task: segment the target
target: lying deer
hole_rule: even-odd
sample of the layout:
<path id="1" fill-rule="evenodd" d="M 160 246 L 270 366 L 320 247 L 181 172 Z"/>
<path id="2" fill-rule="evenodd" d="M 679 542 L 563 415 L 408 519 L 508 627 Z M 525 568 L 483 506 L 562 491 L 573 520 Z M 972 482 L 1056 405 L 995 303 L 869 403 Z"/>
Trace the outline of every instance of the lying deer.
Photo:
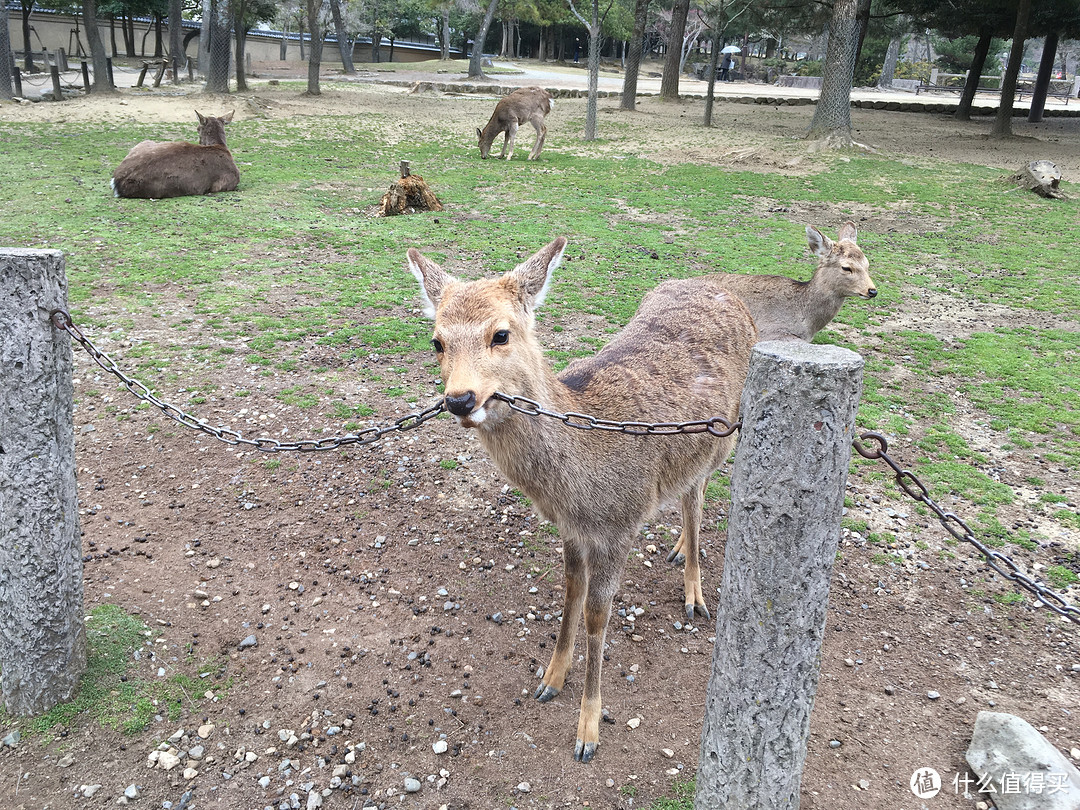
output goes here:
<path id="1" fill-rule="evenodd" d="M 516 136 L 519 126 L 524 123 L 531 123 L 536 131 L 537 137 L 528 159 L 535 160 L 539 155 L 543 147 L 547 132 L 545 118 L 554 106 L 551 94 L 542 88 L 533 86 L 520 88 L 502 98 L 497 104 L 489 121 L 483 129 L 477 129 L 478 143 L 482 158 L 486 159 L 489 155 L 494 139 L 502 132 L 505 136 L 500 158 L 504 157 L 508 160 L 512 158 Z"/>
<path id="2" fill-rule="evenodd" d="M 585 763 L 593 758 L 598 741 L 601 710 L 600 681 L 606 626 L 630 547 L 643 522 L 662 504 L 677 498 L 681 503 L 685 557 L 684 586 L 686 615 L 709 617 L 702 590 L 698 553 L 700 521 L 705 483 L 731 452 L 735 441 L 706 434 L 638 437 L 569 429 L 560 422 L 514 411 L 495 392 L 526 397 L 558 411 L 590 414 L 621 421 L 684 422 L 720 415 L 735 420 L 756 331 L 746 307 L 709 277 L 667 281 L 647 295 L 633 319 L 597 356 L 576 361 L 557 376 L 549 369 L 534 332 L 534 317 L 568 242 L 561 236 L 500 278 L 461 282 L 414 249 L 408 251 L 408 265 L 419 281 L 427 315 L 435 319 L 433 342 L 445 387 L 445 405 L 463 427 L 475 428 L 482 444 L 505 475 L 515 483 L 541 513 L 556 523 L 563 545 L 565 585 L 562 621 L 551 661 L 534 696 L 544 703 L 561 693 L 571 666 L 578 624 L 583 614 L 587 636 L 585 676 L 574 757 Z"/>
<path id="3" fill-rule="evenodd" d="M 711 276 L 717 284 L 739 296 L 750 310 L 758 330 L 759 340 L 794 339 L 808 341 L 837 315 L 846 298 L 857 296 L 869 300 L 877 295 L 877 290 L 869 274 L 866 256 L 856 243 L 856 226 L 850 221 L 840 226 L 838 242 L 834 242 L 809 225 L 805 230 L 810 248 L 818 257 L 818 265 L 811 279 L 804 282 L 776 275 L 718 274 Z"/>
<path id="4" fill-rule="evenodd" d="M 199 145 L 183 141 L 169 142 L 142 141 L 133 147 L 114 172 L 111 186 L 116 197 L 161 199 L 172 197 L 196 195 L 235 190 L 239 180 L 239 172 L 226 144 L 224 126 L 232 121 L 234 111 L 220 117 L 204 116 L 196 111 L 199 121 Z"/>

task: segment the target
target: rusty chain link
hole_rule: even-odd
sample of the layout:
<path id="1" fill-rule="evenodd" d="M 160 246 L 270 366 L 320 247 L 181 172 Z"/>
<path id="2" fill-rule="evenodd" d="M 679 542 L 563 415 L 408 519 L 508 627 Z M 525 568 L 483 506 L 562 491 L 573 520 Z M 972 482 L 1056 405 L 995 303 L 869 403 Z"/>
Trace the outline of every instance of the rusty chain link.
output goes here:
<path id="1" fill-rule="evenodd" d="M 190 428 L 201 431 L 229 445 L 246 445 L 263 452 L 318 451 L 334 449 L 349 445 L 368 445 L 378 441 L 387 434 L 415 429 L 444 411 L 444 401 L 440 400 L 422 411 L 411 413 L 382 428 L 370 427 L 357 433 L 320 439 L 285 442 L 268 437 L 248 439 L 228 428 L 212 426 L 156 397 L 147 386 L 125 374 L 108 355 L 97 348 L 74 324 L 66 310 L 55 310 L 50 314 L 54 326 L 70 335 L 103 370 L 117 377 L 134 396 L 159 408 L 166 416 Z M 1079 624 L 1080 609 L 1025 574 L 1007 555 L 989 548 L 977 539 L 965 522 L 953 513 L 944 511 L 930 496 L 927 487 L 911 472 L 900 467 L 887 453 L 888 445 L 884 435 L 866 431 L 853 440 L 854 449 L 864 458 L 883 461 L 894 470 L 898 486 L 914 500 L 930 508 L 950 535 L 975 547 L 995 572 L 1033 594 L 1044 607 Z M 715 437 L 728 437 L 741 427 L 741 422 L 732 422 L 720 415 L 697 421 L 650 423 L 635 421 L 620 422 L 575 412 L 562 413 L 548 409 L 538 402 L 526 397 L 495 392 L 493 398 L 505 402 L 512 410 L 526 415 L 553 418 L 572 428 L 583 430 L 600 430 L 634 436 L 663 436 L 707 433 Z M 868 449 L 861 443 L 870 439 L 878 443 L 878 449 Z"/>
<path id="2" fill-rule="evenodd" d="M 584 430 L 599 430 L 620 433 L 633 436 L 660 436 L 702 433 L 706 432 L 715 437 L 723 437 L 730 436 L 741 426 L 740 422 L 732 422 L 722 416 L 714 416 L 704 420 L 677 423 L 673 422 L 651 423 L 634 421 L 620 422 L 575 412 L 561 413 L 544 408 L 540 403 L 526 397 L 495 392 L 493 398 L 503 401 L 514 411 L 531 416 L 541 416 L 557 419 L 569 427 Z"/>
<path id="3" fill-rule="evenodd" d="M 212 426 L 155 396 L 146 385 L 126 375 L 109 356 L 100 350 L 74 325 L 69 314 L 63 310 L 54 310 L 50 315 L 53 325 L 71 336 L 102 369 L 118 378 L 136 398 L 157 407 L 168 417 L 187 427 L 203 432 L 227 444 L 248 446 L 267 453 L 294 451 L 306 452 L 330 450 L 350 445 L 368 445 L 376 442 L 389 433 L 411 430 L 440 414 L 443 409 L 443 399 L 421 411 L 409 414 L 384 427 L 368 427 L 354 434 L 288 442 L 267 437 L 245 438 L 238 432 L 227 428 Z"/>
<path id="4" fill-rule="evenodd" d="M 955 514 L 944 510 L 930 497 L 927 487 L 910 471 L 900 467 L 887 453 L 888 445 L 884 436 L 875 432 L 865 432 L 852 442 L 856 450 L 863 458 L 883 460 L 895 472 L 897 485 L 913 499 L 925 505 L 932 510 L 948 533 L 958 540 L 970 543 L 982 554 L 988 566 L 1007 580 L 1016 584 L 1034 595 L 1043 606 L 1062 616 L 1080 624 L 1080 607 L 1071 604 L 1042 584 L 1030 578 L 1006 555 L 988 547 L 978 540 L 965 522 Z M 875 449 L 869 449 L 861 443 L 866 440 L 874 440 L 879 446 Z"/>

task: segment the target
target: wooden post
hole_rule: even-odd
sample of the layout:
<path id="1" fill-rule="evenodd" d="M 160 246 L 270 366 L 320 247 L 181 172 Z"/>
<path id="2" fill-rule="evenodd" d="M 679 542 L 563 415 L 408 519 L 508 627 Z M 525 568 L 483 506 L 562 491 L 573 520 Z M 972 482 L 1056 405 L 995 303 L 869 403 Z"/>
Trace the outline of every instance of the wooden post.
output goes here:
<path id="1" fill-rule="evenodd" d="M 86 641 L 83 620 L 83 576 L 74 457 L 72 358 L 71 341 L 51 324 L 50 310 L 67 307 L 63 255 L 58 251 L 0 247 L 0 371 L 0 652 L 0 690 L 6 710 L 17 715 L 39 714 L 72 697 L 86 665 Z"/>
<path id="2" fill-rule="evenodd" d="M 140 88 L 142 87 L 149 67 L 149 63 L 143 62 L 137 81 L 136 86 Z"/>
<path id="3" fill-rule="evenodd" d="M 86 60 L 82 60 L 81 64 L 81 68 L 84 85 L 84 91 L 89 94 L 91 87 L 88 64 Z"/>
<path id="4" fill-rule="evenodd" d="M 14 67 L 12 77 L 13 75 L 14 89 L 16 97 L 22 98 L 23 94 L 20 69 L 18 67 Z"/>
<path id="5" fill-rule="evenodd" d="M 840 524 L 857 406 L 861 391 L 863 358 L 839 347 L 772 340 L 755 346 L 741 401 L 741 425 L 732 480 L 732 504 L 728 528 L 711 677 L 708 688 L 694 807 L 698 810 L 797 810 L 812 705 L 817 688 L 830 578 L 840 535 Z"/>
<path id="6" fill-rule="evenodd" d="M 112 59 L 111 57 L 106 57 L 106 63 L 107 75 L 109 83 L 110 88 L 115 88 L 115 83 L 114 79 Z"/>
<path id="7" fill-rule="evenodd" d="M 62 101 L 63 99 L 59 68 L 55 65 L 51 65 L 49 69 L 51 75 L 53 90 L 53 101 Z"/>
<path id="8" fill-rule="evenodd" d="M 153 87 L 158 88 L 160 85 L 163 77 L 167 68 L 167 64 L 164 60 L 159 63 L 153 83 Z"/>

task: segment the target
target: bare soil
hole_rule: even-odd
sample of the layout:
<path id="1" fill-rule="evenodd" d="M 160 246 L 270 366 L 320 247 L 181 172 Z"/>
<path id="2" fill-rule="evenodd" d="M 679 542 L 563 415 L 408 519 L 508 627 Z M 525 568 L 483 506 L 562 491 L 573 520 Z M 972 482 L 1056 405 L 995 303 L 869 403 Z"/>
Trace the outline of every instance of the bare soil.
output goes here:
<path id="1" fill-rule="evenodd" d="M 695 774 L 714 627 L 682 625 L 681 573 L 664 561 L 678 531 L 676 511 L 665 511 L 641 533 L 624 574 L 609 631 L 602 692 L 611 723 L 602 725 L 597 759 L 585 766 L 571 760 L 583 667 L 580 660 L 563 695 L 545 706 L 530 698 L 553 647 L 562 588 L 559 542 L 506 484 L 470 434 L 442 419 L 369 448 L 274 457 L 227 446 L 174 425 L 119 395 L 92 395 L 113 388 L 84 354 L 76 357 L 76 431 L 87 609 L 110 602 L 139 615 L 159 636 L 145 646 L 130 676 L 156 680 L 211 659 L 216 667 L 172 721 L 165 705 L 147 732 L 127 737 L 83 717 L 54 739 L 30 738 L 0 752 L 0 807 L 32 810 L 114 806 L 129 785 L 139 786 L 135 806 L 198 808 L 253 808 L 309 805 L 308 792 L 330 790 L 323 807 L 494 808 L 643 808 Z M 826 810 L 957 808 L 974 804 L 953 791 L 977 712 L 987 709 L 1017 713 L 1065 752 L 1080 747 L 1077 628 L 1030 604 L 1005 606 L 992 597 L 1012 592 L 968 547 L 953 546 L 941 528 L 868 477 L 850 480 L 851 515 L 898 538 L 886 549 L 845 530 L 834 579 L 802 791 L 802 807 Z M 214 98 L 168 90 L 0 108 L 4 120 L 191 120 L 193 108 L 275 118 L 381 112 L 390 138 L 407 136 L 394 121 L 470 134 L 491 103 L 482 98 L 411 94 L 403 86 L 328 83 L 319 98 L 261 84 L 249 95 Z M 667 106 L 646 98 L 634 114 L 602 100 L 600 126 L 621 122 L 610 148 L 637 148 L 648 157 L 796 173 L 820 170 L 799 136 L 813 108 L 721 103 L 725 126 L 702 131 L 697 100 Z M 88 307 L 101 323 L 125 322 L 123 342 L 102 328 L 93 337 L 122 364 L 132 345 L 187 317 L 189 350 L 179 358 L 206 384 L 252 392 L 190 406 L 200 417 L 256 435 L 296 438 L 344 431 L 335 419 L 274 398 L 295 378 L 267 379 L 237 351 L 218 369 L 199 362 L 223 341 L 178 297 L 153 315 Z M 989 141 L 989 120 L 963 124 L 939 115 L 855 111 L 858 141 L 920 164 L 940 159 L 988 164 L 1008 172 L 1034 158 L 1054 159 L 1068 178 L 1080 172 L 1080 119 L 1055 118 L 1034 127 L 1018 120 L 1015 140 Z M 942 294 L 912 299 L 897 322 L 874 327 L 882 344 L 897 325 L 946 337 L 1017 323 L 1013 313 L 989 306 L 974 312 Z M 381 425 L 415 408 L 369 382 L 377 361 L 346 360 L 311 340 L 300 365 L 335 368 L 341 397 L 373 404 Z M 993 475 L 1034 500 L 1027 478 L 1037 477 L 1077 508 L 1076 473 L 1033 454 L 990 447 Z M 1051 565 L 1077 546 L 1076 536 L 1018 506 L 1004 516 L 1044 537 L 1040 549 L 1016 555 L 1022 566 Z M 560 99 L 551 117 L 547 151 L 573 150 L 585 100 Z M 714 599 L 721 575 L 725 534 L 715 528 L 727 506 L 713 504 L 706 515 L 704 588 Z M 179 751 L 203 745 L 204 754 L 169 771 L 147 765 L 148 755 L 180 728 Z M 908 787 L 912 772 L 927 766 L 940 771 L 946 786 L 934 800 L 917 800 Z M 898 210 L 890 218 L 875 211 L 859 228 L 876 231 L 934 229 Z M 984 445 L 985 427 L 958 394 L 958 431 Z M 823 206 L 788 216 L 831 226 L 841 217 Z M 285 311 L 297 304 L 287 287 L 262 305 L 264 312 Z M 417 363 L 405 381 L 436 390 Z M 970 518 L 977 508 L 959 501 L 946 505 Z M 183 405 L 188 394 L 165 386 L 163 394 Z M 915 460 L 902 441 L 893 451 L 905 463 Z M 404 792 L 409 776 L 421 781 L 419 793 Z M 400 318 L 420 318 L 416 308 L 400 308 Z M 258 646 L 239 648 L 250 634 Z"/>

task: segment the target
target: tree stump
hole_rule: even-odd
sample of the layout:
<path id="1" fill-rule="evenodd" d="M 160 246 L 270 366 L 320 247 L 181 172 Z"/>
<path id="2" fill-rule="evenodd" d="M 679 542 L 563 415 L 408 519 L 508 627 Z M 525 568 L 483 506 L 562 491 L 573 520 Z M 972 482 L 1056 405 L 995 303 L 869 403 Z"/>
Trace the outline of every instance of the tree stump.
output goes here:
<path id="1" fill-rule="evenodd" d="M 421 211 L 440 211 L 444 208 L 421 175 L 412 175 L 407 160 L 400 163 L 400 177 L 382 197 L 378 214 L 382 216 L 388 216 Z"/>
<path id="2" fill-rule="evenodd" d="M 1041 159 L 1032 161 L 1012 175 L 1010 179 L 1021 187 L 1034 192 L 1044 197 L 1060 199 L 1064 197 L 1063 193 L 1058 189 L 1061 178 L 1061 171 L 1052 161 Z"/>

